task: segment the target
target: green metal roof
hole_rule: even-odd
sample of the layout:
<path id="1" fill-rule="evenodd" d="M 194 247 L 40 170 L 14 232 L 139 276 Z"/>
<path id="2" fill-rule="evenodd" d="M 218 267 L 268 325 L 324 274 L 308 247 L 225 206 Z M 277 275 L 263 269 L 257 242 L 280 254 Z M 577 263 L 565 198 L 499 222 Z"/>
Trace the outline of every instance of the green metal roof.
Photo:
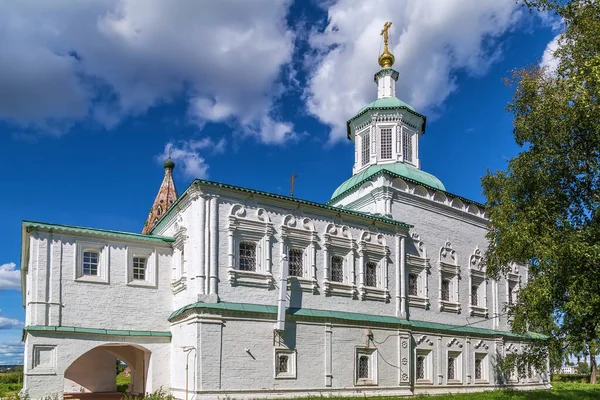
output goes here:
<path id="1" fill-rule="evenodd" d="M 154 235 L 146 235 L 134 233 L 110 230 L 75 226 L 31 221 L 22 221 L 22 227 L 29 229 L 37 229 L 49 231 L 54 231 L 70 233 L 84 234 L 105 236 L 124 239 L 129 239 L 156 242 L 170 243 L 175 241 L 174 238 Z"/>
<path id="2" fill-rule="evenodd" d="M 404 102 L 396 97 L 391 97 L 389 98 L 384 98 L 378 99 L 367 105 L 362 108 L 357 114 L 360 114 L 368 109 L 381 109 L 398 108 L 402 108 L 410 110 L 416 112 L 416 110 L 410 105 Z"/>
<path id="3" fill-rule="evenodd" d="M 382 216 L 377 216 L 370 214 L 351 210 L 347 210 L 342 208 L 320 203 L 262 191 L 223 183 L 198 179 L 195 179 L 179 198 L 173 204 L 154 225 L 150 231 L 150 235 L 177 207 L 176 206 L 185 196 L 192 186 L 198 184 L 240 191 L 245 193 L 254 194 L 285 201 L 292 203 L 310 206 L 342 214 L 368 219 L 368 220 L 381 222 L 387 224 L 409 228 L 414 227 L 406 223 Z"/>
<path id="4" fill-rule="evenodd" d="M 331 199 L 335 198 L 367 180 L 374 175 L 384 170 L 390 172 L 395 175 L 405 178 L 434 189 L 444 191 L 445 193 L 445 187 L 441 181 L 436 177 L 424 171 L 418 169 L 410 165 L 400 162 L 394 163 L 379 165 L 372 165 L 359 173 L 351 177 L 341 184 L 334 192 Z"/>
<path id="5" fill-rule="evenodd" d="M 461 326 L 414 320 L 401 319 L 394 316 L 376 315 L 348 312 L 302 308 L 287 308 L 286 314 L 301 317 L 339 320 L 363 323 L 368 323 L 385 324 L 408 329 L 433 331 L 445 333 L 455 333 L 470 334 L 492 336 L 501 336 L 520 339 L 546 339 L 548 336 L 537 333 L 528 333 L 524 336 L 507 331 L 500 331 L 475 327 L 471 325 Z M 221 310 L 222 311 L 271 314 L 277 315 L 277 306 L 273 305 L 265 305 L 227 302 L 211 303 L 196 302 L 183 307 L 177 310 L 170 315 L 168 319 L 170 321 L 187 311 L 201 309 L 213 311 Z"/>
<path id="6" fill-rule="evenodd" d="M 171 332 L 165 331 L 146 331 L 124 330 L 115 330 L 91 328 L 72 327 L 60 326 L 44 326 L 34 325 L 32 326 L 26 326 L 23 330 L 34 332 L 50 332 L 73 333 L 98 334 L 102 335 L 125 336 L 141 336 L 164 337 L 172 337 Z"/>

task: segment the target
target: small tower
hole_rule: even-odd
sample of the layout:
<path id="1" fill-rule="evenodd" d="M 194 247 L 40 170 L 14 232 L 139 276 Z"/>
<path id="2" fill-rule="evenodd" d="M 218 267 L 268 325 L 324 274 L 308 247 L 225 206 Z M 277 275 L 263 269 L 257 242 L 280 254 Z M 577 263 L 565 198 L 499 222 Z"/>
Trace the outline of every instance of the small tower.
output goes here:
<path id="1" fill-rule="evenodd" d="M 172 173 L 175 165 L 170 156 L 164 163 L 165 174 L 157 195 L 151 208 L 147 219 L 144 224 L 142 234 L 147 234 L 152 228 L 156 222 L 157 222 L 176 200 L 178 196 L 176 188 L 174 183 Z"/>

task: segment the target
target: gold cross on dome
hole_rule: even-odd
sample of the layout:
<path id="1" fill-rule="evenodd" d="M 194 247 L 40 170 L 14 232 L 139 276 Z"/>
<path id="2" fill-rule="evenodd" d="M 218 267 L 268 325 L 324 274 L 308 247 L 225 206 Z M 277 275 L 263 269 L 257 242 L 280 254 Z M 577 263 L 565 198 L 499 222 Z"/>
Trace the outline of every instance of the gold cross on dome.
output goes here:
<path id="1" fill-rule="evenodd" d="M 386 22 L 380 34 L 381 35 L 384 37 L 384 44 L 387 50 L 388 44 L 388 31 L 392 24 L 392 22 Z"/>

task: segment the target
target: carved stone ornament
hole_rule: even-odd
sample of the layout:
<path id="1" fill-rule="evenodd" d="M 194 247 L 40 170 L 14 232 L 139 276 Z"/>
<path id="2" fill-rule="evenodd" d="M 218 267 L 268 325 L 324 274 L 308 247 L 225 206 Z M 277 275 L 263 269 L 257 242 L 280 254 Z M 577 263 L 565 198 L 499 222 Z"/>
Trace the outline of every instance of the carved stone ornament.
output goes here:
<path id="1" fill-rule="evenodd" d="M 421 335 L 419 339 L 417 341 L 417 345 L 418 345 L 422 343 L 429 344 L 427 345 L 433 346 L 434 342 L 425 335 Z"/>
<path id="2" fill-rule="evenodd" d="M 459 348 L 463 348 L 463 344 L 456 338 L 454 338 L 446 344 L 448 345 L 446 346 L 450 347 L 456 344 Z"/>

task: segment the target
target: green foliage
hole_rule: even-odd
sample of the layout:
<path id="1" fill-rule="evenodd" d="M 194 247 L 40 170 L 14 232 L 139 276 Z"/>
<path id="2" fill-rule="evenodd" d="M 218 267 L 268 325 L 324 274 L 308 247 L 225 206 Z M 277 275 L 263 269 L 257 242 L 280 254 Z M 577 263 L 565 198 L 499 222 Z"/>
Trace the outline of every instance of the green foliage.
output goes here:
<path id="1" fill-rule="evenodd" d="M 579 362 L 578 365 L 578 370 L 579 374 L 588 374 L 590 373 L 590 369 L 588 363 L 586 362 Z"/>
<path id="2" fill-rule="evenodd" d="M 160 388 L 151 393 L 148 393 L 144 396 L 139 396 L 128 394 L 124 395 L 120 400 L 175 400 L 174 396 L 166 391 L 161 387 Z"/>
<path id="3" fill-rule="evenodd" d="M 0 373 L 0 384 L 2 384 L 21 383 L 23 380 L 23 373 L 21 369 L 21 372 L 16 372 Z"/>
<path id="4" fill-rule="evenodd" d="M 579 374 L 553 374 L 551 378 L 551 382 L 556 383 L 554 382 L 571 383 L 590 383 L 590 374 Z"/>
<path id="5" fill-rule="evenodd" d="M 117 375 L 116 380 L 117 388 L 117 392 L 124 393 L 128 392 L 129 385 L 131 381 L 131 376 L 125 376 L 121 373 L 121 374 Z"/>
<path id="6" fill-rule="evenodd" d="M 489 246 L 486 256 L 488 274 L 496 278 L 507 273 L 513 262 L 527 265 L 529 270 L 528 281 L 519 291 L 518 301 L 507 310 L 511 316 L 513 332 L 522 333 L 530 329 L 552 336 L 548 344 L 552 370 L 561 365 L 566 353 L 583 352 L 597 354 L 600 346 L 600 108 L 598 104 L 600 97 L 600 2 L 589 0 L 522 0 L 526 5 L 554 12 L 563 19 L 565 28 L 554 56 L 558 64 L 556 71 L 549 71 L 536 66 L 514 71 L 508 82 L 516 85 L 514 97 L 507 110 L 514 115 L 513 134 L 522 151 L 509 161 L 506 171 L 488 172 L 482 181 L 490 219 Z M 516 364 L 542 366 L 543 347 L 536 343 Z"/>

